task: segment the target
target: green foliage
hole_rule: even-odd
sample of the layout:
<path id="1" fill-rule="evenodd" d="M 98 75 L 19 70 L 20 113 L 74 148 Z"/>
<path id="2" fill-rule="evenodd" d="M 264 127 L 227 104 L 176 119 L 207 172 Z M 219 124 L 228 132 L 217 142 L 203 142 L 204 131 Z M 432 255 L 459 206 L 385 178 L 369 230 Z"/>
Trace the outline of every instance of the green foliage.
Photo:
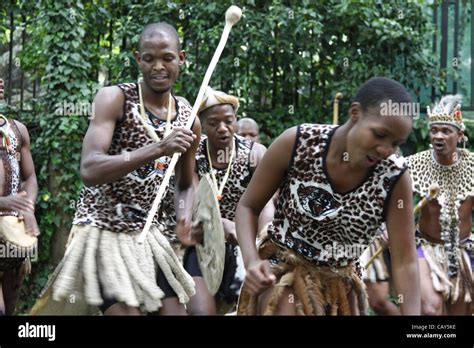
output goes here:
<path id="1" fill-rule="evenodd" d="M 94 44 L 85 38 L 86 23 L 81 4 L 76 2 L 77 9 L 70 7 L 67 3 L 61 4 L 55 1 L 44 0 L 36 3 L 35 10 L 41 13 L 36 20 L 34 26 L 30 26 L 32 40 L 31 44 L 25 47 L 21 54 L 24 70 L 35 70 L 40 78 L 44 94 L 39 101 L 39 115 L 34 116 L 40 130 L 32 142 L 32 149 L 39 179 L 39 211 L 42 234 L 42 246 L 40 256 L 42 262 L 50 259 L 50 242 L 55 230 L 68 221 L 61 221 L 68 218 L 73 211 L 69 203 L 77 198 L 77 192 L 81 184 L 78 174 L 82 137 L 87 125 L 87 118 L 70 113 L 64 107 L 65 103 L 89 102 L 97 88 L 96 78 L 90 73 L 93 68 L 92 51 L 87 47 Z"/>
<path id="2" fill-rule="evenodd" d="M 40 244 L 39 264 L 27 287 L 37 290 L 31 294 L 36 295 L 46 281 L 45 273 L 48 268 L 47 264 L 51 257 L 52 237 L 59 228 L 70 226 L 73 204 L 77 197 L 81 184 L 79 176 L 79 167 L 82 138 L 87 126 L 87 117 L 75 114 L 74 110 L 66 109 L 60 112 L 67 103 L 89 103 L 98 88 L 94 71 L 98 69 L 98 62 L 93 60 L 93 50 L 88 48 L 96 44 L 85 35 L 88 26 L 92 27 L 92 23 L 87 21 L 80 2 L 60 2 L 44 0 L 33 4 L 26 2 L 19 4 L 19 11 L 37 14 L 34 25 L 28 26 L 31 43 L 24 47 L 21 53 L 22 67 L 25 71 L 35 72 L 37 77 L 41 78 L 42 96 L 38 101 L 36 114 L 26 114 L 17 116 L 27 123 L 29 129 L 36 129 L 31 135 L 32 143 L 31 147 L 37 173 L 39 187 L 37 215 L 42 233 Z M 31 299 L 27 299 L 26 303 L 31 303 Z"/>
<path id="3" fill-rule="evenodd" d="M 434 86 L 438 90 L 443 87 L 444 72 L 439 71 L 429 46 L 433 29 L 427 5 L 419 1 L 398 1 L 389 6 L 379 1 L 293 1 L 246 1 L 241 4 L 245 16 L 234 28 L 211 82 L 212 86 L 236 94 L 242 101 L 242 116 L 254 117 L 261 125 L 267 144 L 286 128 L 301 122 L 331 122 L 332 100 L 338 90 L 345 95 L 341 107 L 341 115 L 346 113 L 352 96 L 363 81 L 373 76 L 384 75 L 399 80 L 411 90 L 416 101 L 422 88 Z M 109 1 L 101 1 L 99 6 L 85 9 L 87 18 L 98 24 L 87 30 L 101 38 L 92 51 L 102 70 L 107 72 L 106 84 L 137 80 L 138 70 L 133 55 L 143 26 L 156 21 L 166 21 L 175 25 L 183 39 L 183 47 L 187 53 L 187 62 L 175 87 L 175 92 L 193 101 L 221 34 L 225 11 L 230 3 L 153 1 L 140 6 L 132 1 L 121 1 L 111 6 Z"/>
<path id="4" fill-rule="evenodd" d="M 372 76 L 385 75 L 401 81 L 416 94 L 421 87 L 433 85 L 438 88 L 441 84 L 440 76 L 428 46 L 433 28 L 423 6 L 418 2 L 398 2 L 389 6 L 377 1 L 305 1 L 299 2 L 261 1 L 254 4 L 250 2 L 243 6 L 245 16 L 232 33 L 225 53 L 214 75 L 212 84 L 218 88 L 232 91 L 242 98 L 242 110 L 248 116 L 256 118 L 266 135 L 272 139 L 288 127 L 301 122 L 331 122 L 332 100 L 338 90 L 345 95 L 340 113 L 345 114 L 351 98 L 361 83 Z M 183 91 L 186 96 L 193 96 L 219 38 L 223 13 L 229 4 L 185 7 L 183 29 L 189 61 L 202 63 L 185 71 L 180 81 L 186 81 Z"/>
<path id="5" fill-rule="evenodd" d="M 213 87 L 234 93 L 242 100 L 241 115 L 255 118 L 260 124 L 267 144 L 285 129 L 302 122 L 330 123 L 332 114 L 332 101 L 336 92 L 341 91 L 345 96 L 341 105 L 341 115 L 346 114 L 351 97 L 362 82 L 375 75 L 384 75 L 399 80 L 411 90 L 416 99 L 421 88 L 434 86 L 438 91 L 442 86 L 443 72 L 439 71 L 429 47 L 433 29 L 427 5 L 422 1 L 393 1 L 389 4 L 379 1 L 347 1 L 333 0 L 315 1 L 243 0 L 240 4 L 245 15 L 231 32 L 229 41 L 211 81 Z M 165 21 L 175 25 L 182 38 L 187 60 L 174 91 L 193 102 L 220 37 L 224 22 L 224 14 L 230 2 L 194 2 L 158 0 L 138 3 L 133 0 L 60 1 L 48 0 L 17 0 L 11 9 L 17 14 L 25 14 L 29 41 L 20 54 L 23 70 L 41 79 L 41 94 L 35 114 L 16 115 L 32 130 L 32 150 L 39 180 L 38 215 L 42 233 L 40 261 L 29 281 L 30 296 L 23 305 L 27 309 L 45 281 L 51 252 L 51 240 L 58 229 L 70 228 L 74 207 L 81 185 L 79 170 L 82 141 L 88 122 L 87 117 L 74 112 L 70 115 L 59 114 L 58 110 L 67 103 L 91 102 L 102 82 L 107 85 L 136 81 L 138 71 L 134 56 L 140 32 L 147 23 Z M 420 128 L 409 141 L 413 149 L 426 143 L 427 138 L 421 121 L 417 121 Z M 0 9 L 0 14 L 9 13 Z"/>

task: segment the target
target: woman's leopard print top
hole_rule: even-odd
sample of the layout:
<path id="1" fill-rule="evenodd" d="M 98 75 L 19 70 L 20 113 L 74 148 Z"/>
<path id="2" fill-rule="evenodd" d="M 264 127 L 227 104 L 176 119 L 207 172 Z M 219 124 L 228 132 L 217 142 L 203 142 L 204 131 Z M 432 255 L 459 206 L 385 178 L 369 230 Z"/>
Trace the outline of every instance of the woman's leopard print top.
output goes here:
<path id="1" fill-rule="evenodd" d="M 379 162 L 373 169 L 364 182 L 349 192 L 341 194 L 332 188 L 326 169 L 326 157 L 331 137 L 337 126 L 310 124 L 303 124 L 298 127 L 296 140 L 292 158 L 285 178 L 280 187 L 280 193 L 273 222 L 269 225 L 269 234 L 276 243 L 284 247 L 292 249 L 317 265 L 342 266 L 358 259 L 360 255 L 373 240 L 379 227 L 385 219 L 385 209 L 394 185 L 406 169 L 403 158 L 394 155 Z"/>

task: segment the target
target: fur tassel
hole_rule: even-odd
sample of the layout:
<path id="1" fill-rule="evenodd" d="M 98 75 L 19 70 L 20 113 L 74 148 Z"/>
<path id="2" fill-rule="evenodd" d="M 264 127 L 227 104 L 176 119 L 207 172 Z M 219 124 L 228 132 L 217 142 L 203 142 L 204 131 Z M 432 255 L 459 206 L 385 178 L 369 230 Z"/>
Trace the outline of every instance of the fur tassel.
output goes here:
<path id="1" fill-rule="evenodd" d="M 124 234 L 119 234 L 120 246 L 121 255 L 124 259 L 128 269 L 130 270 L 130 274 L 133 280 L 141 287 L 144 292 L 144 296 L 149 297 L 155 301 L 155 303 L 152 308 L 147 308 L 148 311 L 153 312 L 157 310 L 161 305 L 161 298 L 165 295 L 158 287 L 156 283 L 152 283 L 141 270 L 137 262 L 136 258 L 133 257 L 134 254 L 131 249 L 131 238 Z"/>
<path id="2" fill-rule="evenodd" d="M 351 315 L 349 301 L 348 303 L 347 292 L 346 287 L 344 283 L 344 280 L 340 279 L 338 280 L 338 284 L 339 290 L 338 288 L 339 298 L 338 300 L 339 304 L 339 309 L 340 315 L 345 315 L 343 316 Z"/>
<path id="3" fill-rule="evenodd" d="M 115 260 L 122 259 L 120 253 L 117 254 L 113 253 L 114 247 L 119 248 L 118 243 L 118 238 L 114 238 L 113 233 L 108 231 L 102 231 L 99 246 L 99 260 L 100 264 L 99 279 L 103 285 L 102 289 L 104 294 L 107 298 L 115 298 L 122 300 L 120 295 L 118 293 L 118 289 L 120 289 L 120 285 L 116 278 L 113 263 Z"/>
<path id="4" fill-rule="evenodd" d="M 87 302 L 93 305 L 101 305 L 103 302 L 100 292 L 99 282 L 97 268 L 96 255 L 97 253 L 100 235 L 98 229 L 90 229 L 87 239 L 87 244 L 85 250 L 83 262 L 84 272 L 84 277 L 85 297 Z"/>
<path id="5" fill-rule="evenodd" d="M 302 272 L 301 267 L 296 267 L 294 274 L 294 282 L 293 289 L 298 300 L 302 303 L 303 309 L 305 315 L 314 315 L 314 309 L 311 303 L 309 296 L 306 291 L 306 285 L 304 281 Z"/>
<path id="6" fill-rule="evenodd" d="M 85 244 L 86 244 L 87 233 L 79 233 L 75 238 L 74 247 L 70 251 L 65 257 L 66 259 L 55 283 L 53 286 L 53 299 L 57 301 L 63 298 L 65 298 L 75 293 L 75 286 L 77 278 L 75 277 L 75 273 L 81 266 L 81 262 L 83 257 Z"/>
<path id="7" fill-rule="evenodd" d="M 142 292 L 138 286 L 134 286 L 134 284 L 123 259 L 120 255 L 120 247 L 118 243 L 118 238 L 115 238 L 113 243 L 110 244 L 110 256 L 116 263 L 115 272 L 117 283 L 121 285 L 116 289 L 121 291 L 115 291 L 115 298 L 119 301 L 127 303 L 133 307 L 140 307 L 140 301 L 138 300 L 143 298 Z"/>
<path id="8" fill-rule="evenodd" d="M 367 297 L 364 284 L 358 275 L 353 264 L 336 270 L 328 267 L 319 267 L 310 263 L 290 250 L 283 250 L 270 241 L 265 241 L 260 245 L 259 255 L 266 254 L 268 258 L 275 256 L 280 262 L 272 266 L 272 272 L 280 279 L 272 289 L 266 308 L 262 311 L 264 315 L 270 315 L 275 313 L 282 300 L 285 288 L 289 288 L 295 296 L 295 310 L 298 315 L 319 315 L 336 314 L 349 315 L 366 314 L 368 306 Z M 257 311 L 257 302 L 258 296 L 252 296 L 246 292 L 244 283 L 238 303 L 238 315 L 255 315 Z M 274 251 L 273 255 L 270 251 Z"/>

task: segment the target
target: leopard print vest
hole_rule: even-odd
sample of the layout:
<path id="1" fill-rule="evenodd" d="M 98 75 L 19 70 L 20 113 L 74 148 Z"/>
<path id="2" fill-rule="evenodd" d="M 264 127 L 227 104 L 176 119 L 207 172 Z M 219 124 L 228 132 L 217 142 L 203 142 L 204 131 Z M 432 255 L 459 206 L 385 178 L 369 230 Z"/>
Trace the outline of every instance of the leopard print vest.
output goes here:
<path id="1" fill-rule="evenodd" d="M 234 137 L 234 145 L 236 153 L 231 166 L 231 171 L 222 193 L 222 198 L 219 202 L 221 217 L 234 221 L 237 205 L 241 197 L 245 191 L 252 176 L 251 168 L 251 152 L 254 142 L 235 134 Z M 196 168 L 199 179 L 210 171 L 209 162 L 207 156 L 207 147 L 206 136 L 202 136 L 196 156 Z M 214 174 L 219 185 L 222 181 L 225 175 L 226 169 L 218 169 L 214 168 Z"/>
<path id="2" fill-rule="evenodd" d="M 2 145 L 0 145 L 0 175 L 2 176 L 1 180 L 0 195 L 4 197 L 11 195 L 18 194 L 20 187 L 20 182 L 21 178 L 20 173 L 20 165 L 21 157 L 20 153 L 22 145 L 22 136 L 14 120 L 9 119 L 7 128 L 5 124 L 2 128 L 6 131 L 11 142 L 9 149 Z M 0 216 L 18 216 L 18 212 L 14 211 L 0 211 Z"/>
<path id="3" fill-rule="evenodd" d="M 293 250 L 315 264 L 326 266 L 344 266 L 358 259 L 361 254 L 374 239 L 378 229 L 385 219 L 385 209 L 394 185 L 406 169 L 403 158 L 394 155 L 379 162 L 368 175 L 364 182 L 349 192 L 341 194 L 333 189 L 326 170 L 326 156 L 331 138 L 337 126 L 310 124 L 303 124 L 297 127 L 297 136 L 292 156 L 287 173 L 280 187 L 280 192 L 273 221 L 269 227 L 268 232 L 273 241 L 282 246 Z"/>
<path id="4" fill-rule="evenodd" d="M 161 165 L 155 167 L 153 160 L 114 182 L 90 187 L 83 187 L 80 196 L 73 223 L 77 225 L 89 225 L 115 232 L 136 232 L 142 230 L 156 194 L 166 172 L 167 165 L 171 162 L 171 157 L 160 157 Z M 140 121 L 140 109 L 137 84 L 126 83 L 117 85 L 125 94 L 124 117 L 116 123 L 112 141 L 108 154 L 115 155 L 133 151 L 154 142 Z M 191 113 L 191 107 L 182 101 L 175 98 L 177 114 L 171 125 L 171 129 L 179 127 L 185 127 Z M 166 121 L 162 122 L 155 116 L 147 111 L 149 123 L 155 130 L 160 140 L 164 136 Z M 153 224 L 162 223 L 160 210 L 154 217 Z"/>
<path id="5" fill-rule="evenodd" d="M 468 196 L 474 196 L 474 155 L 467 150 L 463 149 L 459 149 L 459 159 L 454 164 L 447 166 L 439 164 L 433 157 L 433 150 L 427 150 L 407 157 L 407 163 L 409 167 L 412 180 L 413 191 L 424 197 L 428 192 L 430 184 L 438 183 L 440 189 L 437 200 L 442 207 L 449 199 L 449 197 L 453 197 L 461 202 L 465 200 Z"/>

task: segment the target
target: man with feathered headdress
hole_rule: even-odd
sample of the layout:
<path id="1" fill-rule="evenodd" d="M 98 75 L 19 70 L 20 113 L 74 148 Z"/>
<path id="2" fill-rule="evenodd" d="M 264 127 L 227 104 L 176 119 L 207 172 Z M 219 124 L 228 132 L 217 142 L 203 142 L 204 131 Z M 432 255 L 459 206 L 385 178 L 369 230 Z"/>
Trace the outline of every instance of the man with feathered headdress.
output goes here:
<path id="1" fill-rule="evenodd" d="M 414 192 L 422 196 L 427 195 L 430 184 L 439 184 L 440 190 L 437 198 L 430 201 L 421 211 L 417 234 L 422 303 L 422 313 L 429 315 L 450 315 L 469 314 L 469 306 L 473 298 L 472 258 L 469 254 L 472 250 L 471 230 L 472 226 L 471 215 L 474 198 L 474 155 L 466 149 L 457 148 L 457 144 L 468 141 L 464 134 L 464 125 L 461 112 L 461 95 L 446 95 L 431 109 L 427 108 L 430 129 L 429 134 L 432 149 L 427 150 L 408 157 Z"/>

